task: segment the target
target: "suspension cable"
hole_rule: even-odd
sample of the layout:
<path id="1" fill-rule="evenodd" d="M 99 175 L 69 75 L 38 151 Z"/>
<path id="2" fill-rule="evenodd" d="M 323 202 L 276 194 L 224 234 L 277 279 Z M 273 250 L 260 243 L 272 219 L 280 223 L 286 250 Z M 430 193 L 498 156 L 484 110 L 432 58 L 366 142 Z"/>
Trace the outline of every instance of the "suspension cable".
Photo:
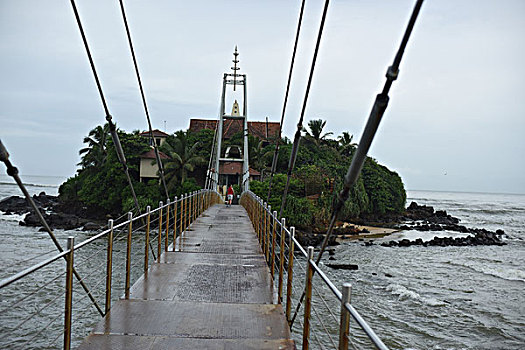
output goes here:
<path id="1" fill-rule="evenodd" d="M 344 178 L 343 188 L 335 199 L 330 223 L 319 253 L 316 260 L 316 264 L 319 264 L 325 249 L 332 234 L 336 219 L 345 202 L 348 198 L 350 189 L 356 182 L 366 159 L 367 154 L 379 125 L 388 105 L 389 99 L 388 93 L 392 85 L 393 81 L 397 79 L 399 72 L 399 67 L 405 49 L 424 0 L 417 0 L 399 48 L 394 60 L 392 66 L 388 67 L 386 75 L 387 80 L 381 93 L 377 95 L 359 144 L 355 154 Z M 297 315 L 305 295 L 304 290 L 296 309 L 290 324 L 292 325 Z"/>
<path id="2" fill-rule="evenodd" d="M 64 250 L 56 238 L 52 230 L 36 205 L 19 176 L 18 173 L 18 169 L 9 161 L 9 154 L 6 148 L 0 140 L 0 159 L 6 166 L 7 170 L 7 174 L 13 178 L 24 195 L 27 201 L 34 211 L 43 227 L 49 235 L 55 246 L 61 254 Z M 102 316 L 104 316 L 102 309 L 98 304 L 78 273 L 74 268 L 73 273 L 88 296 L 94 306 L 100 314 Z"/>
<path id="3" fill-rule="evenodd" d="M 305 3 L 305 0 L 302 0 L 298 22 L 295 41 L 292 55 L 288 78 L 284 100 L 279 130 L 278 137 L 276 142 L 275 149 L 272 162 L 272 165 L 269 182 L 269 186 L 267 198 L 267 203 L 269 203 L 271 192 L 273 177 L 276 170 L 278 158 L 278 153 L 281 139 L 282 135 L 282 131 L 288 98 L 291 82 L 296 53 L 299 39 Z"/>
<path id="4" fill-rule="evenodd" d="M 292 151 L 290 155 L 289 164 L 287 174 L 287 179 L 282 198 L 279 218 L 283 216 L 285 206 L 292 172 L 295 164 L 296 159 L 303 126 L 303 121 L 311 85 L 315 68 L 316 61 L 319 49 L 324 26 L 328 8 L 329 0 L 326 0 L 324 6 L 323 12 L 314 53 L 312 60 L 310 72 L 300 117 L 294 139 Z"/>
<path id="5" fill-rule="evenodd" d="M 214 134 L 210 156 L 207 172 L 206 174 L 205 189 L 212 189 L 216 189 L 216 185 L 215 188 L 213 186 L 213 184 L 214 180 L 212 176 L 211 169 L 213 163 L 215 151 L 215 147 L 217 140 L 218 127 L 220 122 L 220 119 L 216 122 Z M 218 169 L 215 169 L 216 172 L 218 172 Z"/>
<path id="6" fill-rule="evenodd" d="M 134 49 L 126 15 L 124 7 L 123 0 L 119 0 L 123 19 L 125 27 L 129 45 L 131 54 L 133 61 L 141 96 L 146 117 L 148 124 L 149 129 L 150 141 L 154 148 L 156 160 L 157 164 L 158 164 L 159 172 L 166 196 L 167 200 L 170 198 L 169 194 L 165 180 L 163 164 L 160 158 L 158 147 L 154 141 L 151 121 L 147 105 L 144 91 L 141 79 Z"/>
<path id="7" fill-rule="evenodd" d="M 141 214 L 141 211 L 131 178 L 129 174 L 129 170 L 123 150 L 120 141 L 116 127 L 108 108 L 106 101 L 94 62 L 85 34 L 77 8 L 74 0 L 70 0 L 76 20 L 83 42 L 85 49 L 91 68 L 99 93 L 106 116 L 105 118 L 109 125 L 110 133 L 112 137 L 118 159 L 120 163 L 121 163 L 127 179 L 137 211 Z M 155 256 L 155 254 L 152 246 L 150 245 L 153 256 Z"/>

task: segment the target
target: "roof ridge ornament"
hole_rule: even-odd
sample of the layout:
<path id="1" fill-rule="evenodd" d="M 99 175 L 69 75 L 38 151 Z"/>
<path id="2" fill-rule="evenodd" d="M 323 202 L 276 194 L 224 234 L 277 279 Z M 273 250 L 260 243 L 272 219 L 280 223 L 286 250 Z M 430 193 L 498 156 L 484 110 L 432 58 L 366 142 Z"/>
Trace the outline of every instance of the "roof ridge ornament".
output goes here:
<path id="1" fill-rule="evenodd" d="M 238 57 L 239 53 L 238 54 L 237 44 L 235 47 L 235 50 L 233 54 L 234 55 L 234 59 L 232 61 L 234 64 L 234 66 L 230 68 L 233 70 L 233 90 L 236 91 L 236 85 L 237 75 L 237 71 L 241 69 L 236 65 L 239 63 Z"/>

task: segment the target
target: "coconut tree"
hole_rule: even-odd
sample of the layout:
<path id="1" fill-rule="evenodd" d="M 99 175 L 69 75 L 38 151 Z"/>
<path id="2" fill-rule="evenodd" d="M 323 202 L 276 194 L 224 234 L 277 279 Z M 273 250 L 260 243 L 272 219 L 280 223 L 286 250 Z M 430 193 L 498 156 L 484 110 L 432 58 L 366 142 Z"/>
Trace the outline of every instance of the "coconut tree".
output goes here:
<path id="1" fill-rule="evenodd" d="M 321 119 L 316 119 L 318 120 L 312 120 L 308 122 L 308 126 L 310 130 L 310 131 L 306 130 L 306 138 L 312 141 L 318 146 L 319 146 L 326 141 L 328 136 L 333 135 L 333 134 L 334 133 L 330 132 L 323 134 L 323 130 L 326 124 L 326 122 Z"/>
<path id="2" fill-rule="evenodd" d="M 168 188 L 173 189 L 178 184 L 182 184 L 187 178 L 189 173 L 193 172 L 196 166 L 203 164 L 207 161 L 204 158 L 198 155 L 198 148 L 201 142 L 196 142 L 191 145 L 188 139 L 188 131 L 178 130 L 173 137 L 168 137 L 160 149 L 170 158 L 163 161 Z"/>
<path id="3" fill-rule="evenodd" d="M 339 150 L 342 155 L 346 155 L 347 156 L 352 154 L 357 144 L 352 142 L 353 140 L 353 135 L 348 132 L 344 131 L 338 138 L 339 144 Z"/>
<path id="4" fill-rule="evenodd" d="M 260 172 L 262 177 L 264 174 L 264 170 L 271 165 L 271 157 L 273 154 L 273 150 L 269 147 L 265 146 L 266 142 L 252 135 L 248 135 L 249 155 L 249 163 L 252 168 Z"/>
<path id="5" fill-rule="evenodd" d="M 87 147 L 83 148 L 78 152 L 81 157 L 81 161 L 76 165 L 80 165 L 83 168 L 96 167 L 100 166 L 104 164 L 107 158 L 107 143 L 109 131 L 109 124 L 106 123 L 105 125 L 101 126 L 100 125 L 91 130 L 88 135 L 84 138 L 83 142 L 87 144 Z"/>

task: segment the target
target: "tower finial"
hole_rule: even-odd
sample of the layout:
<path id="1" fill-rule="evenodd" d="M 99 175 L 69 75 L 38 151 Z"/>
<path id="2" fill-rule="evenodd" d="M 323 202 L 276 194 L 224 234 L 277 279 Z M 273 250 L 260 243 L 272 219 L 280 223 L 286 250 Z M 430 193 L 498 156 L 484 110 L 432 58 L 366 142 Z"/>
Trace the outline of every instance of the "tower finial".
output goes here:
<path id="1" fill-rule="evenodd" d="M 234 58 L 233 60 L 234 66 L 230 68 L 233 70 L 233 79 L 234 83 L 233 86 L 234 92 L 236 89 L 236 85 L 237 71 L 241 68 L 237 67 L 237 65 L 239 63 L 238 56 L 239 54 L 237 49 L 237 45 L 236 44 L 234 54 L 233 52 Z"/>

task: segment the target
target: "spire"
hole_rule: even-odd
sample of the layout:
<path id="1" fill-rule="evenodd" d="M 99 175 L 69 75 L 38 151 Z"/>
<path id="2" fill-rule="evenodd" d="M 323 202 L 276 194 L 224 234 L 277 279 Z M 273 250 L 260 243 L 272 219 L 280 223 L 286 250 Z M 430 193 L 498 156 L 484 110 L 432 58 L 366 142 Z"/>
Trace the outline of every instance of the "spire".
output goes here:
<path id="1" fill-rule="evenodd" d="M 232 108 L 232 112 L 231 115 L 234 116 L 240 116 L 239 108 L 239 104 L 238 104 L 237 100 L 235 100 Z"/>
<path id="2" fill-rule="evenodd" d="M 234 64 L 234 66 L 230 68 L 233 70 L 234 90 L 235 92 L 236 88 L 236 84 L 237 72 L 240 68 L 236 66 L 239 62 L 238 58 L 239 52 L 238 54 L 237 46 L 235 46 L 235 50 L 233 54 L 234 55 L 234 59 L 232 61 Z"/>

